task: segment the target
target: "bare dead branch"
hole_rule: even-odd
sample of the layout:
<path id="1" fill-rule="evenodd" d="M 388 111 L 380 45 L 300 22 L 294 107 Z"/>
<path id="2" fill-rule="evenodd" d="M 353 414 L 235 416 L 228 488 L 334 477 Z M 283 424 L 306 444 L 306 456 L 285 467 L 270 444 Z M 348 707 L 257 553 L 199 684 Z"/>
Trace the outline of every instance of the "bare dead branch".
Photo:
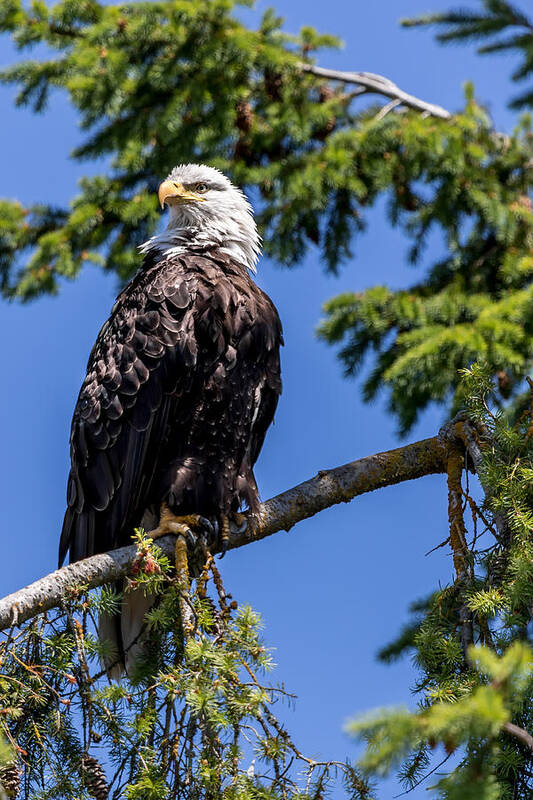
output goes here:
<path id="1" fill-rule="evenodd" d="M 446 453 L 445 438 L 442 433 L 437 437 L 429 438 L 392 450 L 368 456 L 334 469 L 321 471 L 314 477 L 265 502 L 261 508 L 259 529 L 252 540 L 245 532 L 231 531 L 228 549 L 234 549 L 271 535 L 281 530 L 289 531 L 295 524 L 341 502 L 348 502 L 357 496 L 387 486 L 429 475 L 446 472 Z M 106 553 L 93 556 L 62 568 L 0 600 L 0 630 L 22 623 L 34 616 L 59 605 L 63 597 L 78 588 L 94 588 L 125 576 L 129 571 L 137 555 L 136 545 L 131 545 Z M 166 536 L 156 541 L 169 558 L 175 558 L 175 536 Z"/>
<path id="2" fill-rule="evenodd" d="M 384 118 L 397 107 L 401 105 L 401 100 L 397 99 L 394 99 L 381 108 L 379 112 L 375 115 L 374 120 L 378 121 Z"/>
<path id="3" fill-rule="evenodd" d="M 446 120 L 451 119 L 452 115 L 444 108 L 435 104 L 429 103 L 403 91 L 392 81 L 380 75 L 367 72 L 356 72 L 327 69 L 303 62 L 298 65 L 302 71 L 330 80 L 357 85 L 363 87 L 365 92 L 376 93 L 388 97 L 402 105 L 435 117 Z"/>

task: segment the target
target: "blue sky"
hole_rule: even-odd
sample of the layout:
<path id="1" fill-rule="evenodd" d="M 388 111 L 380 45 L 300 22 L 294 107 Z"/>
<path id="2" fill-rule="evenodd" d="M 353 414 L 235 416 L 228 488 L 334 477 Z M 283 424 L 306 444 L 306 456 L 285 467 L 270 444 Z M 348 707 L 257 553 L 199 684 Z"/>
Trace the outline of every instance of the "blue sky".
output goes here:
<path id="1" fill-rule="evenodd" d="M 453 579 L 451 556 L 441 549 L 426 558 L 425 553 L 446 537 L 446 498 L 444 478 L 429 477 L 414 483 L 388 488 L 323 513 L 285 533 L 229 554 L 221 564 L 226 583 L 237 600 L 249 603 L 263 615 L 267 643 L 276 647 L 277 678 L 299 697 L 287 719 L 296 743 L 308 755 L 337 758 L 356 755 L 356 747 L 342 731 L 346 719 L 375 707 L 394 704 L 415 704 L 409 690 L 417 674 L 408 661 L 386 667 L 375 662 L 376 650 L 395 635 L 407 616 L 408 603 Z M 95 267 L 88 267 L 77 282 L 65 284 L 58 298 L 44 298 L 26 307 L 2 303 L 3 350 L 0 407 L 3 435 L 0 486 L 3 527 L 3 565 L 0 594 L 7 594 L 54 569 L 65 500 L 70 418 L 91 345 L 113 302 L 117 283 Z M 315 255 L 290 272 L 263 258 L 258 281 L 276 302 L 286 331 L 283 358 L 284 393 L 256 472 L 263 499 L 269 497 L 325 469 L 398 445 L 394 421 L 386 414 L 383 400 L 364 406 L 358 396 L 358 381 L 345 381 L 333 351 L 314 337 L 323 301 L 345 289 L 359 290 L 380 282 L 399 287 L 417 278 L 405 258 L 407 241 L 389 227 L 381 206 L 370 214 L 368 231 L 357 243 L 354 261 L 345 266 L 339 278 L 326 277 Z M 307 23 L 344 38 L 345 50 L 322 55 L 321 66 L 377 72 L 390 77 L 404 89 L 453 110 L 461 105 L 463 80 L 474 80 L 477 96 L 488 105 L 499 128 L 511 128 L 514 118 L 504 107 L 510 91 L 508 58 L 479 59 L 470 48 L 440 48 L 427 31 L 401 30 L 398 19 L 441 8 L 436 0 L 330 0 L 326 3 L 280 0 L 276 5 L 290 32 Z M 65 97 L 58 94 L 43 117 L 12 108 L 13 90 L 0 89 L 3 117 L 0 157 L 0 195 L 25 201 L 68 202 L 87 166 L 68 160 L 68 153 L 80 140 L 75 117 Z M 430 409 L 408 439 L 415 440 L 435 433 L 442 421 L 443 409 Z M 402 791 L 394 781 L 385 782 L 378 797 L 388 800 Z M 15 56 L 7 40 L 0 41 L 0 63 L 11 63 Z M 255 12 L 242 12 L 252 19 L 269 4 L 261 0 Z M 414 799 L 428 796 L 422 787 L 409 795 Z M 434 243 L 426 255 L 429 264 L 439 244 Z M 479 3 L 462 1 L 463 6 L 478 8 Z"/>

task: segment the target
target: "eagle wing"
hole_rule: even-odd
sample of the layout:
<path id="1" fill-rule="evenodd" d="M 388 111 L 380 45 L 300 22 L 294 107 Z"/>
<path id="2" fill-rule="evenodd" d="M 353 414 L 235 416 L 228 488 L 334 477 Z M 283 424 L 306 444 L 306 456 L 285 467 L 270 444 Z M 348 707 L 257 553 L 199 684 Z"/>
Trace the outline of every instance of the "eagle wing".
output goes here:
<path id="1" fill-rule="evenodd" d="M 252 507 L 257 503 L 257 490 L 252 470 L 271 422 L 281 388 L 279 358 L 282 328 L 274 305 L 241 268 L 231 264 L 227 256 L 219 253 L 216 258 L 192 254 L 155 261 L 148 256 L 144 267 L 119 296 L 110 317 L 101 330 L 89 358 L 87 373 L 76 404 L 71 431 L 71 467 L 67 491 L 67 507 L 60 542 L 60 565 L 69 550 L 71 562 L 127 543 L 148 506 L 158 498 L 158 481 L 166 465 L 160 462 L 169 456 L 165 446 L 170 440 L 179 446 L 199 424 L 198 408 L 202 408 L 202 389 L 220 373 L 234 401 L 225 410 L 226 422 L 221 418 L 208 420 L 208 424 L 231 425 L 233 416 L 244 439 L 243 465 L 246 489 L 239 493 Z M 228 377 L 224 369 L 235 357 L 243 370 L 232 368 Z M 251 426 L 240 424 L 246 417 Z"/>
<path id="2" fill-rule="evenodd" d="M 282 329 L 278 314 L 273 304 L 268 296 L 261 292 L 261 297 L 265 310 L 262 315 L 264 320 L 258 332 L 261 341 L 260 348 L 264 356 L 262 380 L 258 390 L 258 401 L 254 410 L 254 419 L 251 431 L 249 450 L 251 468 L 255 464 L 262 448 L 267 431 L 272 423 L 282 389 L 279 348 L 283 343 Z"/>
<path id="3" fill-rule="evenodd" d="M 178 396 L 190 381 L 197 359 L 192 310 L 198 284 L 194 274 L 169 281 L 168 273 L 154 266 L 142 271 L 118 297 L 109 320 L 103 326 L 90 355 L 86 374 L 74 412 L 70 437 L 71 465 L 67 490 L 67 508 L 60 540 L 59 563 L 63 562 L 68 550 L 72 561 L 127 543 L 135 524 L 140 524 L 156 469 L 159 451 L 170 418 L 179 415 Z"/>

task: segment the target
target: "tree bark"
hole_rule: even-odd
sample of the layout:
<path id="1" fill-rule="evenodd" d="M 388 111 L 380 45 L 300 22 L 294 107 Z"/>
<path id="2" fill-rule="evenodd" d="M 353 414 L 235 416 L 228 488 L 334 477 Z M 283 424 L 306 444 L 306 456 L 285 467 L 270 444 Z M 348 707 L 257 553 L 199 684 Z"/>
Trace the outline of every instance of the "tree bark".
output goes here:
<path id="1" fill-rule="evenodd" d="M 447 450 L 442 432 L 438 436 L 419 441 L 396 449 L 368 456 L 330 470 L 321 471 L 314 477 L 262 503 L 259 529 L 253 539 L 245 532 L 231 531 L 228 549 L 234 549 L 267 537 L 281 530 L 289 531 L 295 524 L 341 502 L 348 502 L 357 496 L 387 486 L 433 474 L 447 472 Z M 36 615 L 59 605 L 65 595 L 79 587 L 94 588 L 125 576 L 129 571 L 137 555 L 136 545 L 131 545 L 109 552 L 93 556 L 62 568 L 0 600 L 0 630 L 22 623 Z M 158 539 L 157 544 L 173 560 L 175 553 L 175 537 L 170 535 Z"/>

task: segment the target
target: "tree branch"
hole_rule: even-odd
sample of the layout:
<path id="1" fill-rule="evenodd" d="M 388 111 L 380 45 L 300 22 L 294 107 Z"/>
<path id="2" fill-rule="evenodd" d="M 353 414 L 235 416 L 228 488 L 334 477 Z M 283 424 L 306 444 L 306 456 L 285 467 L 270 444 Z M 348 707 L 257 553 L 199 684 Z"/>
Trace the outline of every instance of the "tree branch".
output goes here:
<path id="1" fill-rule="evenodd" d="M 382 76 L 366 72 L 350 72 L 328 69 L 302 62 L 298 65 L 302 71 L 331 80 L 354 84 L 364 87 L 364 91 L 376 93 L 390 98 L 405 106 L 435 117 L 446 120 L 451 119 L 452 115 L 442 107 L 422 100 L 405 92 L 390 80 Z"/>
<path id="2" fill-rule="evenodd" d="M 533 736 L 529 732 L 510 722 L 508 722 L 503 725 L 503 730 L 512 736 L 520 741 L 533 753 Z"/>
<path id="3" fill-rule="evenodd" d="M 281 530 L 289 531 L 295 524 L 341 502 L 348 502 L 357 496 L 387 486 L 429 475 L 446 472 L 446 454 L 445 437 L 441 432 L 438 437 L 429 438 L 392 450 L 372 455 L 333 469 L 319 472 L 316 476 L 268 500 L 261 506 L 259 530 L 253 540 L 244 532 L 231 531 L 228 549 L 234 549 L 271 535 Z M 128 573 L 137 555 L 136 545 L 130 545 L 116 550 L 91 557 L 62 568 L 0 600 L 0 630 L 22 623 L 39 613 L 46 611 L 60 604 L 63 597 L 79 587 L 93 588 L 123 577 Z M 174 560 L 175 536 L 166 536 L 157 540 L 158 546 Z"/>

